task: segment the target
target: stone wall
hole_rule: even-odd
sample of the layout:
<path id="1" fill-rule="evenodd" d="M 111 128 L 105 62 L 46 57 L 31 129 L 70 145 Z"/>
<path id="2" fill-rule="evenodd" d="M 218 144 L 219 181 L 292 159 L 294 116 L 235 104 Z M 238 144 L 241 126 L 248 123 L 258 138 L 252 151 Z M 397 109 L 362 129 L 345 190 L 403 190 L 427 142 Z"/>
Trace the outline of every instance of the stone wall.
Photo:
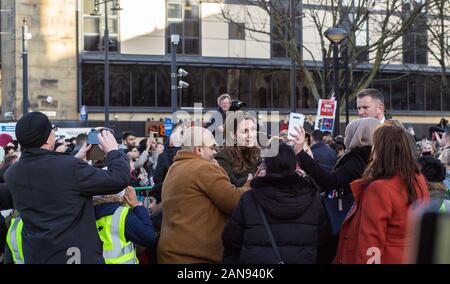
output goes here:
<path id="1" fill-rule="evenodd" d="M 6 101 L 8 93 L 14 93 L 10 97 L 14 102 L 16 120 L 22 116 L 22 64 L 21 55 L 22 49 L 21 28 L 23 18 L 27 19 L 32 38 L 29 42 L 29 93 L 30 111 L 45 111 L 56 114 L 50 119 L 77 119 L 77 69 L 76 54 L 77 50 L 76 41 L 76 0 L 12 0 L 15 5 L 15 28 L 16 32 L 15 43 L 11 50 L 2 51 L 3 58 L 7 58 L 2 67 L 3 87 L 3 97 L 2 112 L 8 111 Z M 49 104 L 46 99 L 49 95 L 54 99 Z"/>

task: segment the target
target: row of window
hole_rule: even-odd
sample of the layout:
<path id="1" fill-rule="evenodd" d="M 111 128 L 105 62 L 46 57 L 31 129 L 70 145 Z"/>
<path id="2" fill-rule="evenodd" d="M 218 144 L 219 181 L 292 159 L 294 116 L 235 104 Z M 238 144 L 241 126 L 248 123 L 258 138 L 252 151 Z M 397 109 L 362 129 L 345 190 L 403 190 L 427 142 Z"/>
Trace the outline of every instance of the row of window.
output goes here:
<path id="1" fill-rule="evenodd" d="M 166 53 L 170 53 L 170 24 L 176 24 L 176 33 L 180 35 L 180 42 L 177 47 L 177 54 L 193 55 L 197 55 L 201 54 L 200 45 L 201 41 L 200 34 L 200 9 L 199 2 L 195 0 L 168 0 L 167 6 Z M 428 42 L 427 33 L 427 20 L 425 15 L 420 15 L 417 20 L 410 28 L 406 30 L 403 36 L 403 62 L 414 64 L 428 64 L 428 53 L 427 46 Z M 104 33 L 105 21 L 103 5 L 95 5 L 95 1 L 91 0 L 84 0 L 84 28 L 83 32 L 84 38 L 84 51 L 104 51 Z M 111 9 L 115 3 L 112 1 L 107 3 L 110 48 L 109 51 L 119 51 L 118 18 L 118 11 L 112 10 Z M 285 38 L 289 40 L 289 34 L 290 22 L 280 22 L 282 38 L 277 37 L 272 38 L 271 49 L 273 58 L 284 58 L 289 57 L 288 51 L 282 44 L 281 39 Z M 366 21 L 355 34 L 355 49 L 364 51 L 357 60 L 363 62 L 368 61 L 368 50 L 365 50 L 368 43 L 369 34 L 367 23 Z M 229 23 L 229 40 L 245 40 L 245 23 Z M 297 17 L 294 24 L 294 33 L 297 43 L 300 44 L 302 33 L 300 29 L 301 26 L 300 17 Z M 347 13 L 343 22 L 344 26 L 351 25 L 354 19 L 354 14 Z M 272 35 L 277 34 L 276 27 L 272 25 Z"/>
<path id="2" fill-rule="evenodd" d="M 189 83 L 190 87 L 178 91 L 178 105 L 182 107 L 191 107 L 196 103 L 201 103 L 204 107 L 211 108 L 216 107 L 216 98 L 221 94 L 227 92 L 233 97 L 244 101 L 250 108 L 265 109 L 290 109 L 290 71 L 284 70 L 220 68 L 181 66 L 190 73 L 183 80 Z M 112 107 L 170 107 L 170 71 L 169 66 L 133 65 L 120 65 L 110 65 L 110 99 Z M 428 111 L 450 111 L 450 91 L 441 91 L 440 76 L 425 77 L 424 75 L 379 74 L 370 86 L 379 89 L 385 96 L 386 110 L 391 111 L 401 110 Z M 104 84 L 103 65 L 91 64 L 82 64 L 82 103 L 88 106 L 104 106 L 103 88 Z M 317 103 L 312 95 L 304 86 L 302 72 L 297 73 L 297 109 L 317 109 Z M 350 104 L 351 109 L 355 109 L 354 99 Z M 353 74 L 356 79 L 363 74 Z M 344 88 L 341 93 L 344 94 Z"/>

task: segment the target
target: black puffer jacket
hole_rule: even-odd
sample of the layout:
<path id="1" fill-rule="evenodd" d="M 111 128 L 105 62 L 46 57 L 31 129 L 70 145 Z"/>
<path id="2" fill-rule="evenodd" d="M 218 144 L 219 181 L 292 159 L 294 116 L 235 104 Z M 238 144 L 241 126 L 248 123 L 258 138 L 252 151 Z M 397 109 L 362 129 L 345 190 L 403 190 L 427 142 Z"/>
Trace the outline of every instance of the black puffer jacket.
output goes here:
<path id="1" fill-rule="evenodd" d="M 284 263 L 315 263 L 319 238 L 318 232 L 321 206 L 319 194 L 309 180 L 295 174 L 289 177 L 279 177 L 274 175 L 256 178 L 251 182 L 252 189 L 244 194 L 234 212 L 229 223 L 225 227 L 222 237 L 224 245 L 223 263 L 268 264 L 279 263 L 276 257 L 267 232 L 259 213 L 255 202 L 257 201 L 262 207 Z"/>

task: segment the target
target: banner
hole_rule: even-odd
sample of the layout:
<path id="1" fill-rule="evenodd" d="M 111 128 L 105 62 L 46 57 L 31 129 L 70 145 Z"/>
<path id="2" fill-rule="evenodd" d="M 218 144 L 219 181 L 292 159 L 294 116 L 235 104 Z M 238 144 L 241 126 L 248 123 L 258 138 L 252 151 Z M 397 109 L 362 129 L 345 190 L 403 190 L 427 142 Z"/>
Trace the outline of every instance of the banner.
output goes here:
<path id="1" fill-rule="evenodd" d="M 335 116 L 336 108 L 336 104 L 335 100 L 330 100 L 320 99 L 319 101 L 317 114 L 315 122 L 315 125 L 314 130 L 328 131 L 332 133 L 333 133 L 334 127 Z"/>

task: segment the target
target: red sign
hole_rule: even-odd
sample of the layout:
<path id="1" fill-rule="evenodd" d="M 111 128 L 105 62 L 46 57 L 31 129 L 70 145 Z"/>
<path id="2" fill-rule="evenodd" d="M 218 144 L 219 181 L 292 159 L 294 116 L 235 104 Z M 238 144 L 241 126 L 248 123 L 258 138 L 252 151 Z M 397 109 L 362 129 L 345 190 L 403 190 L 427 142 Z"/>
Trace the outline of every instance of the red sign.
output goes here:
<path id="1" fill-rule="evenodd" d="M 335 102 L 334 100 L 321 100 L 319 116 L 333 117 L 334 116 Z"/>

